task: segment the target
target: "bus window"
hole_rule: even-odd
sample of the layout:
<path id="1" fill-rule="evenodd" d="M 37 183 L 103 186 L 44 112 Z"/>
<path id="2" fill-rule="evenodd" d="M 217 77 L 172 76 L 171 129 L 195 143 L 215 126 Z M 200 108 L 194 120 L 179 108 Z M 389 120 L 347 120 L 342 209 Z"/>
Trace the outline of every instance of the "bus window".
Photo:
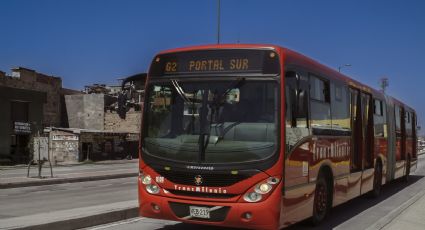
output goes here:
<path id="1" fill-rule="evenodd" d="M 386 137 L 385 122 L 385 117 L 383 112 L 384 110 L 384 104 L 381 100 L 375 99 L 374 100 L 374 136 L 377 137 Z"/>
<path id="2" fill-rule="evenodd" d="M 286 73 L 286 96 L 287 122 L 288 126 L 293 127 L 304 127 L 304 128 L 308 127 L 307 117 L 308 111 L 308 106 L 306 85 L 306 81 L 303 77 L 298 74 L 291 71 Z"/>
<path id="3" fill-rule="evenodd" d="M 410 112 L 406 112 L 405 114 L 406 118 L 405 121 L 406 133 L 406 137 L 411 138 L 412 136 L 412 129 L 411 118 L 411 114 Z"/>
<path id="4" fill-rule="evenodd" d="M 285 85 L 286 93 L 286 99 L 285 103 L 286 107 L 286 142 L 288 150 L 289 150 L 300 140 L 309 134 L 308 127 L 308 82 L 306 78 L 299 74 L 293 71 L 286 72 L 285 78 L 286 86 Z"/>
<path id="5" fill-rule="evenodd" d="M 401 110 L 399 106 L 395 106 L 395 114 L 396 132 L 397 136 L 400 136 L 401 134 Z"/>
<path id="6" fill-rule="evenodd" d="M 320 135 L 329 135 L 332 131 L 331 117 L 330 108 L 330 93 L 329 82 L 312 75 L 310 75 L 310 91 L 311 121 L 311 125 L 313 134 Z"/>
<path id="7" fill-rule="evenodd" d="M 332 128 L 333 132 L 337 135 L 350 135 L 351 131 L 350 121 L 349 106 L 349 102 L 348 89 L 346 86 L 340 85 L 336 83 L 332 83 L 331 86 L 332 95 L 331 100 L 332 100 L 331 104 L 332 120 Z"/>

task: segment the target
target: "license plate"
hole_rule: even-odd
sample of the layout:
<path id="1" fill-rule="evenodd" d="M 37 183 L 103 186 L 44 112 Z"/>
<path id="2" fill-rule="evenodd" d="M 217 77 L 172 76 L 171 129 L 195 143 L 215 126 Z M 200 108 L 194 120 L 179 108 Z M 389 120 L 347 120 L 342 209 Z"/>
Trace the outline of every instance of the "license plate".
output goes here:
<path id="1" fill-rule="evenodd" d="M 190 216 L 192 217 L 208 219 L 210 218 L 210 212 L 209 208 L 205 207 L 191 206 L 189 206 L 190 210 Z"/>

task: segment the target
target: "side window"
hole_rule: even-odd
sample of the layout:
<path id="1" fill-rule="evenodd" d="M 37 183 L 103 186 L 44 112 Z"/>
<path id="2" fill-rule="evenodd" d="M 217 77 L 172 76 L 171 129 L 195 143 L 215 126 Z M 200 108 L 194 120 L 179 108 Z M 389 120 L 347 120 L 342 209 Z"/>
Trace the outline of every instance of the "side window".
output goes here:
<path id="1" fill-rule="evenodd" d="M 381 100 L 375 99 L 374 102 L 374 114 L 380 116 L 384 115 L 383 114 L 383 102 Z"/>
<path id="2" fill-rule="evenodd" d="M 399 106 L 395 106 L 395 119 L 396 129 L 396 133 L 401 133 L 401 110 Z"/>
<path id="3" fill-rule="evenodd" d="M 406 133 L 407 137 L 411 137 L 412 135 L 412 126 L 411 121 L 412 123 L 411 113 L 409 112 L 405 112 L 405 121 Z"/>
<path id="4" fill-rule="evenodd" d="M 384 105 L 382 101 L 378 99 L 374 99 L 374 136 L 377 137 L 386 137 L 384 127 L 385 120 L 383 111 L 384 111 L 383 105 Z"/>
<path id="5" fill-rule="evenodd" d="M 310 75 L 310 91 L 311 99 L 312 99 L 323 102 L 328 103 L 330 102 L 330 97 L 329 82 L 323 80 L 313 75 Z"/>
<path id="6" fill-rule="evenodd" d="M 285 106 L 286 130 L 286 145 L 287 153 L 304 137 L 309 135 L 309 131 L 308 110 L 308 83 L 307 78 L 300 74 L 294 71 L 288 71 L 285 75 L 285 97 L 286 95 Z"/>
<path id="7" fill-rule="evenodd" d="M 349 98 L 348 89 L 345 85 L 335 82 L 331 82 L 331 101 L 332 123 L 332 129 L 334 133 L 338 133 L 338 135 L 350 135 L 351 128 L 350 121 Z"/>
<path id="8" fill-rule="evenodd" d="M 286 110 L 286 119 L 287 127 L 299 127 L 308 128 L 308 98 L 307 91 L 308 87 L 307 82 L 305 78 L 299 74 L 293 71 L 286 72 L 286 100 L 285 104 Z"/>
<path id="9" fill-rule="evenodd" d="M 330 91 L 329 82 L 318 77 L 310 74 L 310 91 L 311 121 L 311 126 L 313 130 L 313 134 L 320 135 L 328 135 L 332 130 L 332 126 L 330 108 Z"/>

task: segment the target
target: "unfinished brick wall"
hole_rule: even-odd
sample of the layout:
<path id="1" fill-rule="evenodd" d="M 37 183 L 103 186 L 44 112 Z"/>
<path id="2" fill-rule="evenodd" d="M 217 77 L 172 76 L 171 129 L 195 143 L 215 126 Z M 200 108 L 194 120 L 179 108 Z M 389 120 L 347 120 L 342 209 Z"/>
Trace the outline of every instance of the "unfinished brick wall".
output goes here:
<path id="1" fill-rule="evenodd" d="M 126 119 L 121 119 L 118 115 L 117 113 L 113 112 L 112 113 L 108 111 L 109 112 L 105 112 L 105 124 L 104 126 L 105 130 L 108 130 L 116 132 L 121 132 L 138 133 L 140 132 L 141 116 L 141 112 L 139 111 L 129 111 L 126 115 Z"/>

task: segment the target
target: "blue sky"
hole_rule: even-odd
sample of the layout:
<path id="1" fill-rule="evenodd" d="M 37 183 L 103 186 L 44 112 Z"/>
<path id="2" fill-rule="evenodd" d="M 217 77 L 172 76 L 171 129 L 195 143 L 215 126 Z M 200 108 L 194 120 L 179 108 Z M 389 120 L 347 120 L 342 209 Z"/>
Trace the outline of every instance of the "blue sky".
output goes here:
<path id="1" fill-rule="evenodd" d="M 114 0 L 36 0 L 0 0 L 0 69 L 10 74 L 10 68 L 20 66 L 30 68 L 43 73 L 62 77 L 64 87 L 81 89 L 86 85 L 97 83 L 115 84 L 118 78 L 146 71 L 153 55 L 163 49 L 193 45 L 216 43 L 217 23 L 217 0 L 190 0 L 168 1 L 164 0 L 146 1 Z M 425 74 L 422 68 L 425 64 L 425 1 L 419 0 L 320 0 L 221 0 L 221 42 L 226 43 L 268 43 L 281 45 L 300 52 L 334 68 L 347 63 L 353 66 L 341 69 L 346 74 L 371 86 L 378 87 L 378 80 L 383 77 L 389 78 L 388 93 L 407 103 L 417 109 L 424 130 L 425 111 L 424 98 Z"/>

